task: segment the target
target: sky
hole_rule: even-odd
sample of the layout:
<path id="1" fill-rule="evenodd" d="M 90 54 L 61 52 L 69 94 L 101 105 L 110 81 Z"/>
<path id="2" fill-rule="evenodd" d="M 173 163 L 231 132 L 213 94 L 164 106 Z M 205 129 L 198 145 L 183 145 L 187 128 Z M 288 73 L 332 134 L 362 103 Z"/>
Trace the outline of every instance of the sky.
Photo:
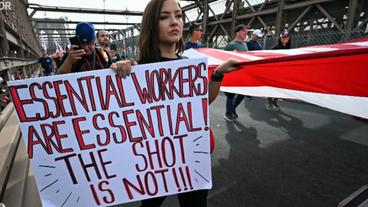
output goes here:
<path id="1" fill-rule="evenodd" d="M 48 6 L 72 7 L 81 8 L 94 8 L 103 9 L 105 5 L 105 9 L 122 10 L 143 11 L 149 0 L 105 0 L 105 4 L 103 0 L 28 0 L 29 3 L 38 4 Z M 101 22 L 105 21 L 112 22 L 118 22 L 141 23 L 141 17 L 131 16 L 113 15 L 109 15 L 97 14 L 85 14 L 54 12 L 49 12 L 39 11 L 32 17 L 37 18 L 58 18 L 67 16 L 68 20 L 75 21 L 90 21 Z M 105 29 L 112 28 L 118 28 L 122 29 L 127 26 L 109 25 L 105 25 Z M 100 29 L 104 28 L 104 25 L 95 25 L 96 29 Z M 181 5 L 188 5 L 186 2 Z M 71 25 L 71 28 L 75 27 L 75 25 Z M 30 14 L 31 10 L 28 11 Z"/>

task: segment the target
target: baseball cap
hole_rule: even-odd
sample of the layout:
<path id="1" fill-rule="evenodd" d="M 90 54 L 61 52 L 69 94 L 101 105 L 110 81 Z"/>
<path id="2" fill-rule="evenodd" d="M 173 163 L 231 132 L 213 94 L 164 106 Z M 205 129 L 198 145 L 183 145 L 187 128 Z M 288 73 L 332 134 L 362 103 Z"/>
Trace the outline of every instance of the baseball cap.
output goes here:
<path id="1" fill-rule="evenodd" d="M 80 38 L 81 42 L 85 44 L 91 42 L 96 37 L 95 33 L 95 29 L 93 25 L 91 23 L 87 22 L 81 22 L 77 24 L 76 29 L 76 36 L 78 36 Z"/>
<path id="2" fill-rule="evenodd" d="M 199 31 L 201 31 L 196 29 L 201 28 L 203 32 L 203 30 L 201 24 L 197 23 L 194 23 L 190 25 L 189 29 L 189 33 L 192 34 L 194 30 Z"/>
<path id="3" fill-rule="evenodd" d="M 289 33 L 286 31 L 285 31 L 281 33 L 280 36 L 281 37 L 289 37 Z"/>
<path id="4" fill-rule="evenodd" d="M 258 37 L 263 37 L 263 32 L 262 34 L 261 30 L 257 29 L 255 30 L 254 30 L 252 34 L 257 36 Z"/>
<path id="5" fill-rule="evenodd" d="M 247 29 L 248 29 L 248 26 L 244 25 L 245 24 L 241 24 L 236 27 L 234 32 L 235 34 L 240 31 L 244 29 L 244 28 Z"/>

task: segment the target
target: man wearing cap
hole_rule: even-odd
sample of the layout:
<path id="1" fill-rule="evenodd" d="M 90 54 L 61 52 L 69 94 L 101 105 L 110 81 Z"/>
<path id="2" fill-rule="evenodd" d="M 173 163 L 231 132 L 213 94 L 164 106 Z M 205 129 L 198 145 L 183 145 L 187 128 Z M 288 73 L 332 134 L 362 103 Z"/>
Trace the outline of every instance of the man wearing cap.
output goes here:
<path id="1" fill-rule="evenodd" d="M 247 45 L 244 41 L 246 40 L 248 31 L 248 26 L 247 26 L 243 24 L 239 24 L 235 29 L 235 39 L 232 41 L 228 43 L 224 50 L 231 51 L 237 50 L 238 51 L 248 51 Z M 226 111 L 224 117 L 224 119 L 228 121 L 232 121 L 239 117 L 237 113 L 236 114 L 236 109 L 238 105 L 239 105 L 244 98 L 244 95 L 224 92 L 227 97 L 226 104 Z"/>
<path id="2" fill-rule="evenodd" d="M 281 33 L 278 40 L 278 44 L 274 47 L 271 49 L 290 49 L 291 47 L 291 41 L 288 31 L 285 31 Z"/>
<path id="3" fill-rule="evenodd" d="M 262 50 L 262 47 L 258 40 L 258 38 L 264 37 L 263 36 L 263 32 L 262 34 L 261 30 L 257 29 L 255 30 L 254 30 L 251 37 L 246 43 L 248 47 L 249 51 L 256 50 Z"/>
<path id="4" fill-rule="evenodd" d="M 240 51 L 248 51 L 248 47 L 247 46 L 244 42 L 246 39 L 247 37 L 248 27 L 242 23 L 235 28 L 235 39 L 232 41 L 228 43 L 224 50 L 231 51 L 235 50 Z"/>
<path id="5" fill-rule="evenodd" d="M 109 68 L 112 63 L 109 55 L 106 50 L 99 51 L 95 46 L 95 38 L 96 40 L 95 30 L 94 26 L 90 23 L 86 22 L 82 22 L 77 24 L 76 31 L 76 35 L 79 39 L 80 45 L 71 45 L 71 47 L 66 55 L 65 60 L 62 65 L 57 72 L 60 74 L 72 72 L 76 72 L 93 70 L 100 69 Z"/>
<path id="6" fill-rule="evenodd" d="M 44 76 L 47 76 L 52 75 L 54 67 L 53 68 L 52 59 L 49 55 L 48 57 L 46 50 L 43 48 L 41 50 L 42 54 L 42 58 L 41 56 L 38 61 L 41 65 L 43 69 Z"/>

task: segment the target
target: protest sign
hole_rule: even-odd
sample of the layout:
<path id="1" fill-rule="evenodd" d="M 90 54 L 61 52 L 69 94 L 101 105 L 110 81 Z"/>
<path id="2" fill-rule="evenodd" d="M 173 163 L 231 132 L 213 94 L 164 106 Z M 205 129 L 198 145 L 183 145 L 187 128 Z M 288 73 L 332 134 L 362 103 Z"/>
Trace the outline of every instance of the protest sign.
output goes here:
<path id="1" fill-rule="evenodd" d="M 155 197 L 186 192 L 201 189 L 208 189 L 212 187 L 210 164 L 207 63 L 205 59 L 182 60 L 134 66 L 132 74 L 125 79 L 120 77 L 110 69 L 44 77 L 9 82 L 9 88 L 18 117 L 23 139 L 36 176 L 37 185 L 44 206 L 107 206 Z"/>

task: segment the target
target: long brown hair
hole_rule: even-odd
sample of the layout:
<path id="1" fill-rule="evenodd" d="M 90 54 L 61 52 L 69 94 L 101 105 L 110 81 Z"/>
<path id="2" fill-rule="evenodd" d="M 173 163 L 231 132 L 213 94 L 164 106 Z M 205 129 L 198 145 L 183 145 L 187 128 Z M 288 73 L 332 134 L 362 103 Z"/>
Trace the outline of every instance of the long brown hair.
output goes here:
<path id="1" fill-rule="evenodd" d="M 139 62 L 142 63 L 156 62 L 160 60 L 161 53 L 158 46 L 159 36 L 159 25 L 160 13 L 163 3 L 167 0 L 151 0 L 146 7 L 144 11 L 141 26 L 139 41 L 139 47 L 140 53 Z M 183 35 L 176 44 L 176 53 L 181 54 L 184 50 L 184 42 Z"/>

